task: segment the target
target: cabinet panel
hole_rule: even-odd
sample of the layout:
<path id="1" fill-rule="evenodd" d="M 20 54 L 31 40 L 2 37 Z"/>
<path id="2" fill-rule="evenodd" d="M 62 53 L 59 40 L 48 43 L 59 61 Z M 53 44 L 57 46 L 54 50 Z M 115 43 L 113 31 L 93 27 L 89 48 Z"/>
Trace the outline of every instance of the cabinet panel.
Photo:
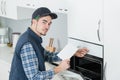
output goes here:
<path id="1" fill-rule="evenodd" d="M 15 0 L 13 0 L 12 4 L 10 0 L 0 0 L 0 16 L 5 17 L 9 17 L 16 16 L 15 12 L 16 10 L 16 5 Z M 14 5 L 13 6 L 13 4 L 14 4 Z"/>
<path id="2" fill-rule="evenodd" d="M 12 0 L 12 3 L 11 0 L 6 0 L 5 3 L 5 13 L 4 17 L 11 18 L 17 17 L 17 13 L 16 0 Z"/>
<path id="3" fill-rule="evenodd" d="M 38 1 L 42 1 L 40 0 L 18 0 L 17 2 L 17 6 L 30 8 L 36 8 L 38 3 Z"/>
<path id="4" fill-rule="evenodd" d="M 12 0 L 12 3 L 11 0 L 0 0 L 0 16 L 13 19 L 24 19 L 31 18 L 32 13 L 34 10 L 35 9 L 39 7 L 47 7 L 51 9 L 51 11 L 63 13 L 67 13 L 67 10 L 65 5 L 66 3 L 65 1 L 67 0 L 51 0 L 53 1 L 47 0 L 17 0 L 19 1 L 15 0 Z"/>
<path id="5" fill-rule="evenodd" d="M 3 61 L 0 61 L 0 80 L 8 80 L 9 78 L 10 65 Z"/>
<path id="6" fill-rule="evenodd" d="M 77 48 L 84 48 L 84 47 L 88 48 L 89 52 L 87 54 L 93 55 L 98 57 L 103 58 L 103 53 L 104 55 L 103 51 L 104 53 L 104 46 L 102 45 L 89 42 L 86 41 L 73 38 L 69 38 L 68 41 L 68 43 L 72 44 Z"/>
<path id="7" fill-rule="evenodd" d="M 33 8 L 34 9 L 41 7 L 48 7 L 51 11 L 63 13 L 67 13 L 67 9 L 66 6 L 67 8 L 66 1 L 67 0 L 31 0 L 33 1 L 27 0 L 19 0 L 18 2 L 18 6 L 21 7 Z"/>
<path id="8" fill-rule="evenodd" d="M 104 41 L 105 48 L 104 61 L 106 63 L 105 67 L 106 65 L 106 69 L 105 72 L 106 70 L 105 74 L 106 72 L 105 79 L 103 80 L 120 80 L 120 61 L 119 63 L 120 59 L 120 36 L 119 38 L 120 30 L 120 0 L 104 0 L 104 39 L 105 43 Z"/>
<path id="9" fill-rule="evenodd" d="M 38 3 L 42 3 L 42 5 L 49 8 L 53 11 L 55 12 L 66 13 L 67 11 L 66 0 L 40 0 L 42 1 Z"/>
<path id="10" fill-rule="evenodd" d="M 12 0 L 12 3 L 11 0 L 0 0 L 0 16 L 7 18 L 14 19 L 24 19 L 31 18 L 31 15 L 34 10 L 32 9 L 23 8 L 17 7 L 17 0 Z"/>
<path id="11" fill-rule="evenodd" d="M 69 1 L 68 2 L 68 10 L 69 8 L 68 15 L 68 24 L 69 22 L 68 27 L 69 27 L 68 30 L 68 36 L 71 37 L 72 37 L 88 41 L 101 44 L 101 40 L 102 22 L 103 22 L 102 18 L 103 20 L 102 15 L 102 2 L 104 1 L 100 0 L 73 0 L 75 1 L 71 0 Z"/>
<path id="12" fill-rule="evenodd" d="M 0 16 L 6 16 L 6 0 L 0 0 Z"/>
<path id="13" fill-rule="evenodd" d="M 3 3 L 3 2 L 4 1 L 0 0 L 0 17 L 3 13 L 2 9 Z"/>

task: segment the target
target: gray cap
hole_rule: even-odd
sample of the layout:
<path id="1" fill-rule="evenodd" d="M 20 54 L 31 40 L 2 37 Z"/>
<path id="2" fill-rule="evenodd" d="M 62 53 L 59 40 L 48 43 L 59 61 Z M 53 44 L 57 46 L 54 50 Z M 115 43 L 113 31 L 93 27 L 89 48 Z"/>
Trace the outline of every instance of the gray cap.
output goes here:
<path id="1" fill-rule="evenodd" d="M 52 13 L 48 8 L 44 7 L 41 7 L 37 9 L 33 12 L 32 17 L 32 19 L 37 19 L 44 16 L 49 16 L 47 15 L 51 16 L 52 19 L 56 19 L 57 18 L 57 14 L 56 13 Z"/>

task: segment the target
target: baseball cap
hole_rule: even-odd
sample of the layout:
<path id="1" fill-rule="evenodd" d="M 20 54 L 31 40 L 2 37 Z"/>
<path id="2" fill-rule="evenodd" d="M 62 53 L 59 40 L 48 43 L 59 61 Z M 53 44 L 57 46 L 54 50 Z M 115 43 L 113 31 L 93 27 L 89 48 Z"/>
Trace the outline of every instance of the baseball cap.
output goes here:
<path id="1" fill-rule="evenodd" d="M 57 18 L 57 14 L 56 13 L 52 13 L 48 8 L 44 7 L 41 7 L 37 9 L 33 12 L 32 17 L 32 19 L 37 19 L 44 16 L 49 16 L 47 15 L 51 16 L 52 19 L 56 19 Z"/>

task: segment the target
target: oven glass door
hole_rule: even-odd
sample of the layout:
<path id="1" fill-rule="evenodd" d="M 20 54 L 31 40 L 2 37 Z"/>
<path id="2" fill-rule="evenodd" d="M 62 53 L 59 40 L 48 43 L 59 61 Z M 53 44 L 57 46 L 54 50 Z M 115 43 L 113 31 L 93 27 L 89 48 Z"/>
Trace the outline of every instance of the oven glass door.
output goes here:
<path id="1" fill-rule="evenodd" d="M 102 74 L 103 76 L 102 71 L 102 59 L 100 60 L 99 58 L 98 60 L 94 58 L 89 56 L 86 56 L 83 58 L 74 57 L 72 60 L 72 64 L 71 62 L 72 66 L 71 68 L 81 73 L 85 79 L 86 80 L 102 80 Z"/>

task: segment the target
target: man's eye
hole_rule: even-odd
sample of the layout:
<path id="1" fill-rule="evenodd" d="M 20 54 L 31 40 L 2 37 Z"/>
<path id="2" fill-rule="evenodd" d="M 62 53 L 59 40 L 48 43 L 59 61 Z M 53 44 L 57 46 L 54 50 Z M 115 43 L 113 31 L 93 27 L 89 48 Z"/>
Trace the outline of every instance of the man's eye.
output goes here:
<path id="1" fill-rule="evenodd" d="M 53 23 L 48 23 L 48 25 L 51 25 Z"/>
<path id="2" fill-rule="evenodd" d="M 43 21 L 42 23 L 45 24 L 47 23 Z"/>

